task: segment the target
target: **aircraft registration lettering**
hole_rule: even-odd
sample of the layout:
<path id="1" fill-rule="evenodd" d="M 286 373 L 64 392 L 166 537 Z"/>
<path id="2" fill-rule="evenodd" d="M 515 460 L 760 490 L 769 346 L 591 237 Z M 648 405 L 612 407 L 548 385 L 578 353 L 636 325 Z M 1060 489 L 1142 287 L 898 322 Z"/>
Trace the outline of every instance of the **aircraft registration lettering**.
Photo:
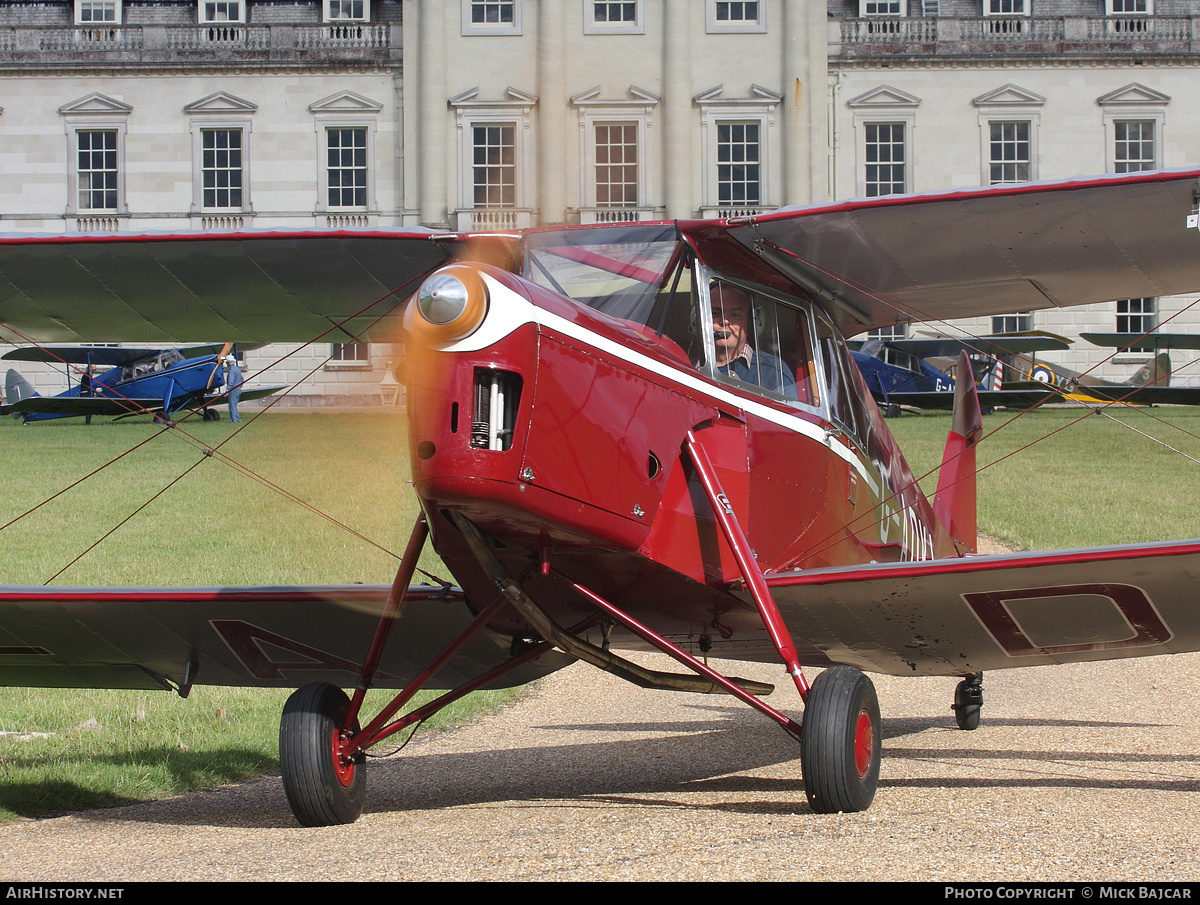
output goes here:
<path id="1" fill-rule="evenodd" d="M 934 558 L 933 536 L 928 527 L 911 506 L 906 506 L 901 511 L 902 516 L 901 520 L 902 532 L 901 539 L 902 559 L 908 561 L 917 561 L 930 560 Z"/>

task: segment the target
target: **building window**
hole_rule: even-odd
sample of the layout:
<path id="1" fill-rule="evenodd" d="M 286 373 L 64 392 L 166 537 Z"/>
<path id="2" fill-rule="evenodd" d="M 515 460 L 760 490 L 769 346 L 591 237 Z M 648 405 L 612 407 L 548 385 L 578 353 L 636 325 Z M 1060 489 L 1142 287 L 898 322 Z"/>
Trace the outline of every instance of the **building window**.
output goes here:
<path id="1" fill-rule="evenodd" d="M 471 22 L 475 24 L 513 23 L 515 15 L 515 0 L 471 0 L 470 5 Z"/>
<path id="2" fill-rule="evenodd" d="M 717 201 L 720 206 L 760 205 L 762 200 L 761 141 L 760 135 L 761 129 L 759 122 L 718 122 L 716 147 L 717 157 Z"/>
<path id="3" fill-rule="evenodd" d="M 118 133 L 112 130 L 81 131 L 76 132 L 78 154 L 77 161 L 78 207 L 79 211 L 118 211 L 119 204 Z"/>
<path id="4" fill-rule="evenodd" d="M 228 22 L 233 23 L 240 23 L 245 21 L 244 0 L 201 0 L 199 7 L 199 21 L 203 24 Z"/>
<path id="5" fill-rule="evenodd" d="M 516 127 L 514 123 L 475 124 L 472 129 L 473 165 L 473 205 L 477 208 L 511 208 L 516 206 L 517 191 L 516 178 L 516 150 L 515 145 Z"/>
<path id="6" fill-rule="evenodd" d="M 330 128 L 326 129 L 327 145 L 327 198 L 329 208 L 345 208 L 366 209 L 368 202 L 367 128 L 363 127 L 351 128 Z"/>
<path id="7" fill-rule="evenodd" d="M 996 335 L 1012 333 L 1027 332 L 1033 329 L 1033 313 L 1023 313 L 1010 315 L 996 316 L 992 317 L 992 334 Z"/>
<path id="8" fill-rule="evenodd" d="M 476 35 L 510 35 L 522 33 L 522 0 L 462 0 L 462 32 L 463 36 Z"/>
<path id="9" fill-rule="evenodd" d="M 75 23 L 81 25 L 104 24 L 121 24 L 121 0 L 75 0 Z"/>
<path id="10" fill-rule="evenodd" d="M 324 22 L 365 22 L 369 20 L 369 5 L 368 0 L 324 0 Z"/>
<path id="11" fill-rule="evenodd" d="M 757 21 L 759 13 L 759 2 L 736 2 L 727 2 L 727 0 L 715 0 L 715 17 L 717 21 L 728 22 L 735 21 L 740 22 Z"/>
<path id="12" fill-rule="evenodd" d="M 1106 0 L 1106 14 L 1111 15 L 1153 15 L 1153 0 Z"/>
<path id="13" fill-rule="evenodd" d="M 865 195 L 871 197 L 902 193 L 907 190 L 905 123 L 864 123 L 865 143 Z"/>
<path id="14" fill-rule="evenodd" d="M 370 363 L 369 343 L 331 343 L 331 355 L 327 361 L 331 364 L 366 365 Z"/>
<path id="15" fill-rule="evenodd" d="M 901 16 L 905 14 L 905 8 L 908 0 L 860 0 L 860 16 L 864 17 L 875 16 Z"/>
<path id="16" fill-rule="evenodd" d="M 1028 182 L 1032 177 L 1032 161 L 1030 133 L 1030 123 L 1026 121 L 1016 122 L 990 122 L 989 184 Z"/>
<path id="17" fill-rule="evenodd" d="M 708 0 L 706 14 L 706 28 L 709 33 L 741 33 L 766 31 L 766 3 L 761 0 Z"/>
<path id="18" fill-rule="evenodd" d="M 892 326 L 870 330 L 868 333 L 868 339 L 879 340 L 885 342 L 906 339 L 908 334 L 908 324 L 897 324 Z"/>
<path id="19" fill-rule="evenodd" d="M 526 206 L 529 161 L 525 159 L 528 137 L 532 127 L 532 114 L 537 98 L 510 87 L 505 92 L 505 102 L 479 101 L 477 88 L 449 99 L 449 105 L 455 109 L 457 144 L 457 206 L 450 212 L 451 226 L 461 231 L 523 229 L 533 225 L 532 210 Z M 581 167 L 576 170 L 582 185 L 591 185 L 591 168 Z M 585 147 L 591 148 L 590 132 L 580 136 Z"/>
<path id="20" fill-rule="evenodd" d="M 639 0 L 620 0 L 620 2 L 605 2 L 594 0 L 590 4 L 590 14 L 585 13 L 584 34 L 644 34 L 643 3 Z"/>
<path id="21" fill-rule="evenodd" d="M 1154 330 L 1157 325 L 1157 312 L 1156 299 L 1151 297 L 1120 300 L 1116 302 L 1116 332 L 1141 336 Z M 1153 352 L 1153 346 L 1134 346 L 1123 351 L 1134 353 Z"/>
<path id="22" fill-rule="evenodd" d="M 240 210 L 243 206 L 243 161 L 242 150 L 243 134 L 241 129 L 202 129 L 201 134 L 202 206 L 205 210 L 233 209 Z"/>
<path id="23" fill-rule="evenodd" d="M 985 16 L 999 16 L 1012 17 L 1029 15 L 1029 5 L 1027 0 L 985 0 L 984 9 Z"/>
<path id="24" fill-rule="evenodd" d="M 597 23 L 631 23 L 637 20 L 638 2 L 601 2 L 597 1 L 593 3 L 593 21 Z"/>
<path id="25" fill-rule="evenodd" d="M 1155 122 L 1151 120 L 1114 121 L 1114 172 L 1119 173 L 1133 172 L 1156 169 L 1156 161 Z"/>
<path id="26" fill-rule="evenodd" d="M 638 207 L 638 128 L 636 123 L 598 123 L 595 127 L 595 153 L 596 207 Z"/>

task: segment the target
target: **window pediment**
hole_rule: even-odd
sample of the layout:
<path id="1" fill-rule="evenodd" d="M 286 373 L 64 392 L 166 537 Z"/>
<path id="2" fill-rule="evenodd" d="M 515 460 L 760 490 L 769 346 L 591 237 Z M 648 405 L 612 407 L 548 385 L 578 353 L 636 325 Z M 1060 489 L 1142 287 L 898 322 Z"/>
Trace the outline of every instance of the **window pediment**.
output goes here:
<path id="1" fill-rule="evenodd" d="M 1045 97 L 1014 85 L 1009 84 L 977 97 L 971 101 L 975 107 L 1000 107 L 1004 108 L 1023 107 L 1042 107 L 1045 103 Z"/>
<path id="2" fill-rule="evenodd" d="M 484 101 L 478 99 L 479 88 L 475 87 L 450 98 L 447 103 L 452 107 L 481 106 L 529 107 L 537 105 L 538 100 L 537 96 L 519 90 L 510 86 L 505 89 L 505 97 L 496 101 Z"/>
<path id="3" fill-rule="evenodd" d="M 748 96 L 740 98 L 723 98 L 724 86 L 720 85 L 695 95 L 693 101 L 703 107 L 710 105 L 763 105 L 773 107 L 782 101 L 783 95 L 753 83 L 749 89 Z"/>
<path id="4" fill-rule="evenodd" d="M 1104 108 L 1165 106 L 1170 102 L 1171 98 L 1163 93 L 1147 87 L 1138 83 L 1132 83 L 1123 87 L 1097 98 L 1097 103 Z"/>
<path id="5" fill-rule="evenodd" d="M 183 111 L 187 114 L 191 115 L 200 114 L 237 114 L 244 115 L 256 112 L 257 105 L 223 91 L 219 91 L 184 106 Z"/>
<path id="6" fill-rule="evenodd" d="M 914 108 L 920 105 L 921 99 L 900 90 L 884 85 L 862 94 L 848 101 L 847 106 L 856 109 L 907 109 Z"/>
<path id="7" fill-rule="evenodd" d="M 75 101 L 62 105 L 59 109 L 60 114 L 66 116 L 84 115 L 89 116 L 126 116 L 132 112 L 132 106 L 102 94 L 95 92 Z"/>
<path id="8" fill-rule="evenodd" d="M 344 114 L 348 113 L 371 114 L 377 114 L 382 110 L 383 104 L 372 100 L 350 91 L 343 91 L 310 104 L 308 110 L 314 114 Z"/>
<path id="9" fill-rule="evenodd" d="M 571 103 L 576 106 L 596 105 L 601 106 L 622 106 L 626 105 L 639 106 L 651 106 L 656 105 L 662 100 L 659 96 L 630 84 L 626 98 L 614 99 L 600 99 L 601 87 L 597 86 L 589 90 L 576 95 L 571 98 Z"/>

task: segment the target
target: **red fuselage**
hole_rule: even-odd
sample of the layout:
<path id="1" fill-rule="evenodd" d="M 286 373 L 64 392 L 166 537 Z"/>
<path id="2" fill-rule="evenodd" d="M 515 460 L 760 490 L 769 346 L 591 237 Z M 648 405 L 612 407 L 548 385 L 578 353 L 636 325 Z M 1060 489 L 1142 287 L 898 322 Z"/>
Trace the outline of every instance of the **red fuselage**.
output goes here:
<path id="1" fill-rule="evenodd" d="M 503 270 L 478 265 L 488 296 L 486 315 L 468 336 L 443 343 L 411 312 L 409 411 L 413 477 L 437 550 L 478 609 L 494 599 L 495 591 L 443 513 L 457 509 L 497 542 L 499 557 L 535 601 L 564 625 L 591 612 L 566 580 L 591 588 L 682 646 L 743 659 L 775 659 L 757 612 L 741 588 L 741 574 L 682 449 L 689 430 L 701 440 L 763 572 L 768 576 L 825 566 L 941 557 L 956 552 L 909 471 L 840 339 L 808 299 L 764 292 L 755 310 L 772 305 L 771 323 L 794 319 L 801 325 L 778 350 L 800 386 L 798 400 L 726 378 L 698 361 L 711 361 L 711 322 L 696 316 L 694 328 L 664 329 L 610 314 Z M 676 305 L 707 311 L 707 288 L 723 278 L 677 254 L 669 259 L 695 290 L 677 293 Z M 657 312 L 670 274 L 624 264 L 620 276 L 648 284 Z M 821 665 L 824 655 L 804 644 L 803 626 L 791 626 L 804 662 Z M 520 637 L 529 631 L 515 616 L 492 624 L 499 632 Z M 639 646 L 630 638 L 613 636 L 613 646 Z"/>

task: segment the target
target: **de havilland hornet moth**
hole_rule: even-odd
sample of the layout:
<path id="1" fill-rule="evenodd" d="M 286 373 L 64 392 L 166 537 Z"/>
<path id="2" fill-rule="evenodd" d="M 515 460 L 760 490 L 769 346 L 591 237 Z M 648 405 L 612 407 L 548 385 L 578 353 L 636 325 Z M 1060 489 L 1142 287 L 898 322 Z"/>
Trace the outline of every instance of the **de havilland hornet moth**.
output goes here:
<path id="1" fill-rule="evenodd" d="M 371 341 L 397 337 L 404 298 L 412 483 L 422 507 L 392 587 L 0 588 L 0 683 L 190 689 L 193 683 L 298 687 L 282 713 L 280 748 L 284 788 L 300 823 L 321 826 L 355 821 L 365 804 L 365 751 L 475 687 L 522 683 L 578 659 L 649 688 L 732 694 L 798 738 L 807 801 L 815 812 L 862 811 L 873 801 L 880 769 L 881 717 L 870 673 L 960 677 L 954 713 L 965 730 L 979 724 L 983 671 L 1200 650 L 1200 540 L 1050 552 L 976 556 L 974 451 L 982 430 L 974 384 L 961 380 L 935 499 L 923 496 L 851 358 L 843 337 L 904 321 L 926 321 L 1200 291 L 1200 233 L 1185 223 L 1197 211 L 1200 171 L 1147 173 L 817 205 L 737 219 L 552 228 L 484 237 L 401 230 L 144 235 L 9 236 L 0 240 L 0 339 L 42 343 L 187 337 L 219 328 L 238 341 L 305 341 L 337 329 Z M 706 665 L 707 658 L 781 663 L 804 703 L 803 723 L 759 699 L 771 686 L 727 676 Z M 429 539 L 458 586 L 411 587 L 417 555 Z M 653 671 L 621 655 L 628 648 L 666 653 L 682 668 Z M 362 707 L 367 688 L 401 689 L 374 717 Z M 442 698 L 402 715 L 404 704 L 423 686 L 451 689 Z M 188 306 L 163 302 L 182 284 Z"/>
<path id="2" fill-rule="evenodd" d="M 8 352 L 3 359 L 65 364 L 73 378 L 71 387 L 56 396 L 43 396 L 14 368 L 6 373 L 4 402 L 0 407 L 0 415 L 11 414 L 27 423 L 70 417 L 104 415 L 123 417 L 138 414 L 154 414 L 163 419 L 183 409 L 200 409 L 225 403 L 228 395 L 221 362 L 235 349 L 232 343 L 179 348 L 146 349 L 87 346 L 51 347 L 27 346 Z M 243 390 L 241 398 L 246 401 L 274 394 L 285 387 L 277 386 Z M 94 373 L 95 368 L 108 368 L 101 373 Z M 243 345 L 245 351 L 257 344 Z"/>

